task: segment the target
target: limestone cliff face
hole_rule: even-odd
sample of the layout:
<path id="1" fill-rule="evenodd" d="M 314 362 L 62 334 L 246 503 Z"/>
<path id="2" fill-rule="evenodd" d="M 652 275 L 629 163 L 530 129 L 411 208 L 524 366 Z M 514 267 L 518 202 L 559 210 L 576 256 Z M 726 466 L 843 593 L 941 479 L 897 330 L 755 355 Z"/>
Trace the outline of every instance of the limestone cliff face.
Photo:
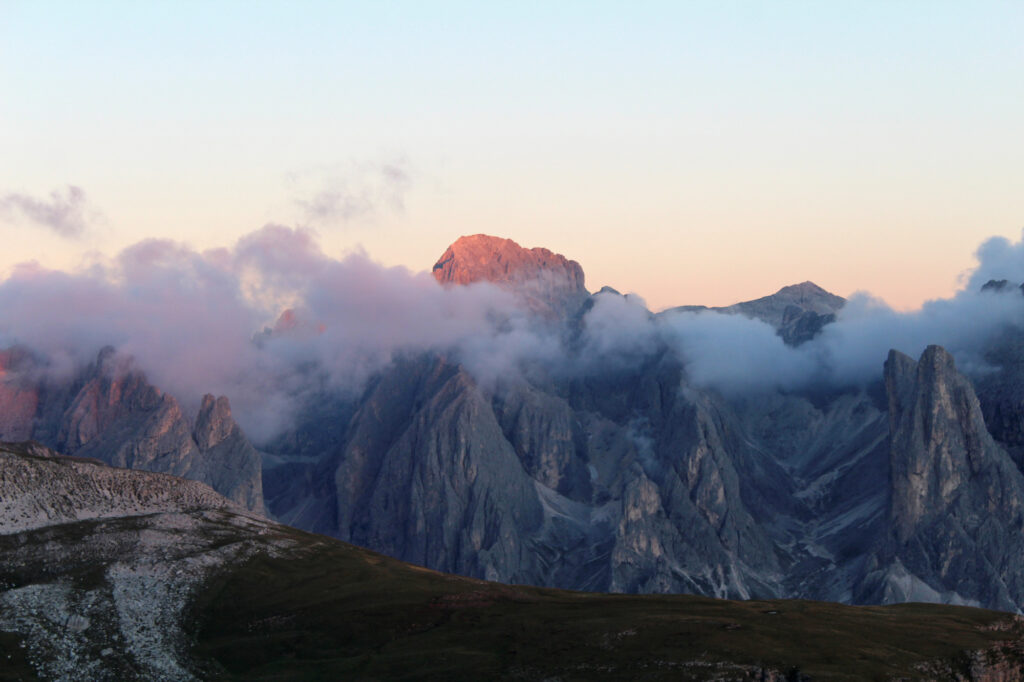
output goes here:
<path id="1" fill-rule="evenodd" d="M 578 263 L 543 248 L 524 249 L 512 240 L 479 234 L 460 238 L 450 246 L 433 266 L 435 280 L 445 285 L 462 285 L 486 281 L 513 292 L 534 312 L 549 318 L 557 318 L 574 312 L 587 298 L 583 271 Z"/>
<path id="2" fill-rule="evenodd" d="M 351 426 L 352 434 L 336 470 L 339 537 L 434 569 L 505 581 L 529 581 L 530 554 L 526 540 L 542 523 L 542 511 L 537 492 L 502 433 L 488 402 L 462 368 L 426 359 L 407 362 L 372 388 Z"/>
<path id="3" fill-rule="evenodd" d="M 504 436 L 513 447 L 525 472 L 537 482 L 570 498 L 582 501 L 589 500 L 592 494 L 591 478 L 585 458 L 584 430 L 577 416 L 567 401 L 560 397 L 548 394 L 523 382 L 517 382 L 494 397 L 493 408 Z"/>
<path id="4" fill-rule="evenodd" d="M 1005 454 L 986 430 L 979 403 L 970 381 L 956 370 L 952 356 L 939 346 L 929 346 L 917 363 L 896 351 L 891 352 L 885 367 L 890 420 L 892 463 L 892 515 L 897 539 L 903 543 L 918 530 L 954 511 L 987 515 L 1000 514 L 1004 522 L 1020 519 L 1019 475 Z"/>
<path id="5" fill-rule="evenodd" d="M 952 356 L 939 346 L 929 346 L 917 362 L 893 350 L 884 366 L 890 418 L 891 499 L 889 511 L 890 535 L 865 583 L 875 601 L 942 601 L 979 604 L 1015 611 L 1024 603 L 1024 575 L 1019 560 L 1024 551 L 1024 477 L 986 429 L 980 406 L 971 382 L 956 370 Z"/>
<path id="6" fill-rule="evenodd" d="M 25 379 L 32 374 L 24 369 L 9 384 L 0 379 L 0 412 L 4 438 L 24 440 L 34 438 L 68 454 L 100 460 L 113 466 L 172 474 L 206 483 L 222 494 L 252 510 L 262 511 L 263 503 L 260 456 L 234 421 L 226 398 L 205 397 L 194 427 L 176 400 L 148 382 L 145 376 L 110 348 L 101 352 L 96 361 L 76 376 L 58 385 L 38 379 L 35 384 Z"/>
<path id="7" fill-rule="evenodd" d="M 142 374 L 132 370 L 130 364 L 112 352 L 102 353 L 97 363 L 87 370 L 83 384 L 64 414 L 58 435 L 57 449 L 74 455 L 96 458 L 118 467 L 157 470 L 181 476 L 197 449 L 191 440 L 189 425 L 176 401 L 147 382 Z"/>
<path id="8" fill-rule="evenodd" d="M 216 490 L 254 511 L 263 511 L 263 501 L 261 457 L 233 419 L 228 399 L 223 396 L 217 397 L 207 394 L 204 398 L 191 435 L 199 450 L 199 455 L 194 458 L 184 477 L 206 482 Z"/>
<path id="9" fill-rule="evenodd" d="M 32 360 L 26 351 L 16 348 L 0 351 L 0 440 L 13 441 L 27 440 L 31 437 L 36 413 L 39 406 L 39 392 L 28 374 Z"/>
<path id="10" fill-rule="evenodd" d="M 436 355 L 402 359 L 370 386 L 350 420 L 342 447 L 316 465 L 282 464 L 267 471 L 270 506 L 280 518 L 306 520 L 319 531 L 436 569 L 503 581 L 618 592 L 692 592 L 738 597 L 777 595 L 779 559 L 767 532 L 757 524 L 751 506 L 761 515 L 772 515 L 777 505 L 767 496 L 767 487 L 779 485 L 780 470 L 758 458 L 731 429 L 734 415 L 706 395 L 681 396 L 679 364 L 653 365 L 639 376 L 599 377 L 573 385 L 510 379 L 484 391 L 460 365 Z M 316 482 L 329 474 L 335 484 L 330 494 L 316 491 Z"/>

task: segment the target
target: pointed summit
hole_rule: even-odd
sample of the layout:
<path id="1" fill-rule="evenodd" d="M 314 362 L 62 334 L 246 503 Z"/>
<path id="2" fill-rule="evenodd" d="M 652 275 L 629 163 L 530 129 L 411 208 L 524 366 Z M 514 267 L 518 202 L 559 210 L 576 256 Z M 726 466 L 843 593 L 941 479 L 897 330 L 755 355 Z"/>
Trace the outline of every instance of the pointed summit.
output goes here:
<path id="1" fill-rule="evenodd" d="M 782 287 L 774 296 L 787 298 L 797 302 L 806 304 L 810 307 L 824 307 L 831 312 L 840 309 L 846 300 L 829 292 L 811 281 L 805 281 L 801 283 Z M 824 310 L 816 310 L 816 312 L 824 312 Z"/>
<path id="2" fill-rule="evenodd" d="M 856 600 L 866 602 L 941 601 L 949 603 L 979 603 L 991 607 L 1015 612 L 1024 598 L 1024 587 L 1019 576 L 1019 557 L 1024 555 L 1024 477 L 1008 455 L 988 433 L 972 382 L 957 370 L 952 355 L 940 346 L 928 346 L 917 362 L 894 349 L 885 364 L 885 384 L 889 409 L 890 502 L 888 512 L 889 538 L 868 564 L 875 567 L 866 577 Z"/>
<path id="3" fill-rule="evenodd" d="M 775 294 L 723 307 L 679 306 L 664 312 L 691 312 L 706 310 L 727 314 L 737 314 L 764 321 L 773 327 L 786 344 L 796 346 L 813 338 L 821 329 L 835 320 L 836 313 L 845 305 L 846 299 L 831 293 L 810 281 L 782 287 Z"/>
<path id="4" fill-rule="evenodd" d="M 578 263 L 544 248 L 524 248 L 512 240 L 482 234 L 460 237 L 442 255 L 433 267 L 433 276 L 443 285 L 465 285 L 482 281 L 490 282 L 514 293 L 534 312 L 550 318 L 562 316 L 576 309 L 588 295 L 584 285 L 584 272 Z"/>
<path id="5" fill-rule="evenodd" d="M 726 309 L 767 322 L 777 329 L 780 336 L 790 345 L 797 345 L 811 339 L 826 325 L 834 321 L 836 312 L 845 305 L 845 299 L 829 292 L 810 281 L 806 281 L 801 283 L 784 287 L 774 294 L 751 301 L 739 303 Z"/>

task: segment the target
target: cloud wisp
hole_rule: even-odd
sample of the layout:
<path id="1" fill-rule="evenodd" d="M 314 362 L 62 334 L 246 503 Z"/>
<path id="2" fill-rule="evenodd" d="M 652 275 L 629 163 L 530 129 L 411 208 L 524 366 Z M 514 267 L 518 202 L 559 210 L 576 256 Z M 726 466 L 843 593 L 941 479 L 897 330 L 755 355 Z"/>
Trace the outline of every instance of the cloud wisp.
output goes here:
<path id="1" fill-rule="evenodd" d="M 90 206 L 85 193 L 80 187 L 68 184 L 65 188 L 52 190 L 47 199 L 20 193 L 8 193 L 0 196 L 0 216 L 10 220 L 17 220 L 45 228 L 62 237 L 72 239 L 82 237 L 98 214 L 96 210 Z"/>
<path id="2" fill-rule="evenodd" d="M 301 213 L 301 221 L 303 225 L 329 227 L 348 223 L 359 220 L 369 220 L 383 211 L 402 213 L 405 209 L 407 196 L 413 185 L 411 172 L 407 163 L 400 161 L 357 164 L 344 171 L 335 170 L 322 174 L 312 174 L 317 181 L 314 186 L 306 189 L 293 201 Z M 308 178 L 296 178 L 303 180 L 308 184 Z"/>

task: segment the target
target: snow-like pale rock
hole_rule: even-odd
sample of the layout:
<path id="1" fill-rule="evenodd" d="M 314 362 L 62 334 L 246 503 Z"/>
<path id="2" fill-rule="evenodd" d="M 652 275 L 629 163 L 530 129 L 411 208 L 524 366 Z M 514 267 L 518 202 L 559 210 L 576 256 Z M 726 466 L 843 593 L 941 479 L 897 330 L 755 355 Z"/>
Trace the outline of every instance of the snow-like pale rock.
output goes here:
<path id="1" fill-rule="evenodd" d="M 85 460 L 63 457 L 35 443 L 16 446 L 0 446 L 0 535 L 66 522 L 198 509 L 228 509 L 241 513 L 244 509 L 213 491 L 209 486 L 170 475 L 120 469 Z M 18 454 L 11 449 L 16 448 L 26 454 Z"/>
<path id="2" fill-rule="evenodd" d="M 109 467 L 98 462 L 60 456 L 36 443 L 0 444 L 0 631 L 20 635 L 30 664 L 47 680 L 196 680 L 205 677 L 190 658 L 191 636 L 185 631 L 185 610 L 209 579 L 219 571 L 260 553 L 275 556 L 296 544 L 277 531 L 281 528 L 218 494 L 204 484 L 167 475 Z"/>

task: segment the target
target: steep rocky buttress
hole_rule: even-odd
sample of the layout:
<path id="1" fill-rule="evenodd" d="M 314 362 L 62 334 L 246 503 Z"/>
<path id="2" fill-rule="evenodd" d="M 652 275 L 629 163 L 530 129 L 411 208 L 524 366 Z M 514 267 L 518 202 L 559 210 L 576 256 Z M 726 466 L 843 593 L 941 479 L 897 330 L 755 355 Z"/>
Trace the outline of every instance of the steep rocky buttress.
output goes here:
<path id="1" fill-rule="evenodd" d="M 144 375 L 111 349 L 103 350 L 96 361 L 72 378 L 59 381 L 45 378 L 24 350 L 6 354 L 12 369 L 0 375 L 0 409 L 0 437 L 15 441 L 35 439 L 70 455 L 95 458 L 115 466 L 174 474 L 209 484 L 220 493 L 254 511 L 263 510 L 263 498 L 260 456 L 234 421 L 226 398 L 205 397 L 193 427 L 177 400 L 149 383 Z"/>
<path id="2" fill-rule="evenodd" d="M 952 356 L 940 346 L 928 346 L 918 362 L 894 350 L 884 364 L 890 423 L 891 493 L 889 512 L 890 534 L 876 558 L 874 569 L 865 580 L 864 600 L 884 602 L 921 601 L 975 604 L 1015 611 L 1024 603 L 1024 571 L 1019 560 L 1024 554 L 1024 477 L 987 430 L 972 383 L 957 371 Z"/>
<path id="3" fill-rule="evenodd" d="M 433 266 L 433 276 L 443 285 L 466 285 L 481 281 L 490 282 L 515 294 L 533 312 L 550 319 L 560 318 L 575 312 L 587 298 L 588 294 L 584 286 L 584 272 L 578 263 L 543 248 L 524 249 L 512 240 L 479 234 L 460 238 L 450 246 Z"/>

